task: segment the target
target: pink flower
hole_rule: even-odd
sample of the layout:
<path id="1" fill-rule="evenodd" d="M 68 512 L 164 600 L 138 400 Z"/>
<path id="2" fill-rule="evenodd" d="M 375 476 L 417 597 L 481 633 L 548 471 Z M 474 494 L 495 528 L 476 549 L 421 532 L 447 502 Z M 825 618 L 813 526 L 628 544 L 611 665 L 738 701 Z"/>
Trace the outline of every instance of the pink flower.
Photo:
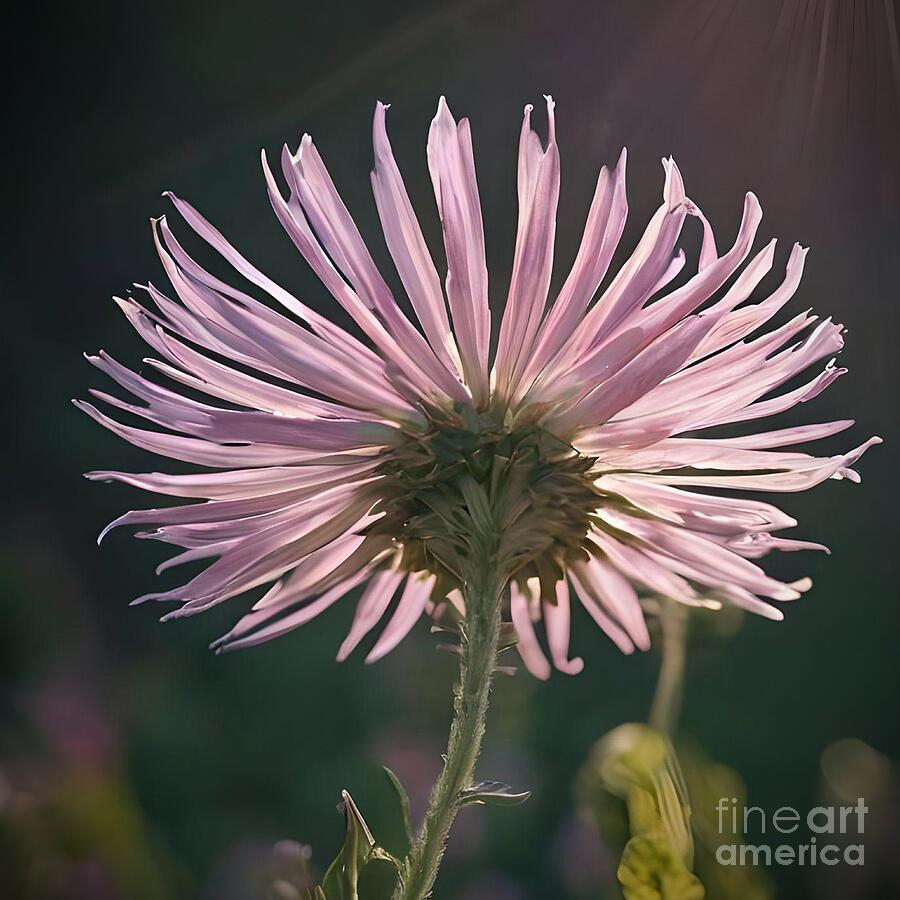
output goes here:
<path id="1" fill-rule="evenodd" d="M 663 201 L 622 269 L 606 278 L 627 217 L 624 150 L 614 170 L 601 169 L 579 252 L 557 297 L 549 298 L 560 175 L 553 102 L 548 98 L 549 139 L 545 147 L 532 128 L 526 106 L 519 150 L 519 220 L 510 286 L 493 357 L 483 225 L 468 120 L 455 121 L 443 98 L 430 128 L 427 157 L 443 231 L 447 268 L 443 286 L 390 149 L 382 103 L 375 110 L 373 188 L 383 233 L 418 326 L 404 312 L 381 275 L 309 136 L 280 160 L 287 193 L 262 157 L 266 183 L 274 212 L 304 258 L 358 328 L 354 335 L 321 316 L 254 267 L 187 201 L 168 195 L 187 225 L 242 277 L 239 289 L 209 273 L 184 250 L 163 218 L 153 223 L 154 240 L 179 303 L 148 284 L 146 306 L 129 297 L 116 302 L 158 357 L 145 362 L 174 382 L 213 398 L 208 404 L 147 380 L 101 352 L 89 360 L 139 400 L 136 404 L 93 390 L 102 401 L 164 429 L 160 432 L 119 423 L 85 402 L 77 405 L 120 437 L 151 452 L 211 469 L 197 474 L 91 472 L 90 479 L 122 481 L 150 491 L 203 502 L 129 512 L 112 523 L 150 527 L 138 534 L 183 548 L 160 569 L 195 560 L 216 560 L 181 587 L 139 597 L 180 603 L 166 618 L 191 615 L 263 585 L 269 589 L 216 647 L 252 646 L 299 627 L 365 583 L 340 660 L 387 617 L 367 661 L 388 654 L 424 614 L 463 613 L 467 560 L 483 544 L 510 585 L 509 609 L 525 665 L 541 679 L 551 672 L 534 627 L 541 618 L 554 667 L 574 675 L 583 661 L 569 657 L 570 606 L 575 598 L 624 653 L 649 645 L 640 599 L 653 594 L 704 607 L 730 603 L 779 620 L 783 613 L 768 601 L 790 601 L 809 588 L 808 578 L 787 585 L 767 575 L 753 560 L 773 551 L 824 547 L 773 534 L 797 523 L 773 505 L 722 491 L 802 491 L 830 478 L 859 480 L 852 467 L 875 437 L 843 456 L 817 457 L 783 448 L 835 434 L 853 424 L 849 420 L 726 437 L 697 432 L 774 415 L 813 398 L 843 372 L 832 359 L 842 346 L 842 326 L 804 312 L 768 332 L 760 332 L 798 288 L 807 250 L 793 246 L 782 285 L 760 302 L 750 296 L 774 263 L 774 240 L 748 260 L 762 214 L 755 195 L 748 193 L 734 244 L 720 254 L 707 219 L 687 196 L 676 163 L 665 159 Z M 667 291 L 686 263 L 678 236 L 687 221 L 696 219 L 704 234 L 696 273 Z M 785 391 L 780 386 L 823 360 L 830 360 L 801 387 Z M 252 289 L 269 297 L 282 311 L 251 296 Z"/>

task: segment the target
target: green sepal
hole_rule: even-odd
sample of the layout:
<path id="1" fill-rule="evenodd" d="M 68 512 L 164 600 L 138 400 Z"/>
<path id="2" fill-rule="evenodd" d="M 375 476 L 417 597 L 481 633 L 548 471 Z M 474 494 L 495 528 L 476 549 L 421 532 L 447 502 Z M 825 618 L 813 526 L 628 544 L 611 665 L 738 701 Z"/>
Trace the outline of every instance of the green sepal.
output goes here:
<path id="1" fill-rule="evenodd" d="M 495 567 L 506 576 L 539 577 L 544 601 L 555 603 L 555 585 L 568 563 L 587 558 L 586 538 L 593 516 L 606 494 L 595 486 L 591 471 L 596 459 L 579 454 L 574 448 L 533 424 L 521 427 L 498 415 L 498 410 L 434 412 L 432 426 L 426 433 L 410 435 L 393 447 L 378 469 L 381 501 L 376 511 L 384 514 L 370 527 L 371 533 L 390 537 L 403 543 L 402 569 L 409 571 L 427 571 L 439 576 L 442 596 L 464 585 L 469 558 L 489 541 L 497 541 Z"/>
<path id="2" fill-rule="evenodd" d="M 471 476 L 466 475 L 459 479 L 459 489 L 466 502 L 468 512 L 477 530 L 477 534 L 491 534 L 495 528 L 493 512 L 486 493 L 482 485 Z"/>

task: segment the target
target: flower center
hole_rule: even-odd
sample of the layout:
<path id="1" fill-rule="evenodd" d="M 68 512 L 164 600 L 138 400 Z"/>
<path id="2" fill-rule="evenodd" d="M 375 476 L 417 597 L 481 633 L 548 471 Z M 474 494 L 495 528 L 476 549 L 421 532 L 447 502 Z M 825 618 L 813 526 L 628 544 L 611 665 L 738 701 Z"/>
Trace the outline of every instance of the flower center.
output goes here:
<path id="1" fill-rule="evenodd" d="M 391 536 L 403 546 L 402 565 L 412 571 L 426 570 L 438 576 L 441 593 L 462 586 L 474 562 L 488 555 L 505 578 L 540 578 L 543 593 L 554 598 L 554 587 L 570 561 L 587 558 L 586 537 L 594 514 L 604 496 L 589 473 L 595 461 L 539 426 L 516 427 L 490 411 L 479 415 L 471 413 L 434 420 L 426 434 L 407 434 L 379 468 L 386 487 L 378 509 L 386 512 L 372 530 Z"/>

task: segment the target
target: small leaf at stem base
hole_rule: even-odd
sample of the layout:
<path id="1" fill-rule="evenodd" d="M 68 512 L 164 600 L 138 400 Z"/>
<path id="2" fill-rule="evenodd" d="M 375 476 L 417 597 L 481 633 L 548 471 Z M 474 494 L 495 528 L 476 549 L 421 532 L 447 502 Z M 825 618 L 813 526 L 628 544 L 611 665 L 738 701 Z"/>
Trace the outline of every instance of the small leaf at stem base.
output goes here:
<path id="1" fill-rule="evenodd" d="M 399 802 L 401 818 L 407 843 L 406 848 L 404 852 L 408 852 L 414 840 L 413 830 L 411 822 L 410 805 L 408 796 L 401 782 L 394 772 L 384 765 L 383 770 L 394 791 Z"/>
<path id="2" fill-rule="evenodd" d="M 460 806 L 471 804 L 502 806 L 513 806 L 525 802 L 531 795 L 531 791 L 514 792 L 509 785 L 494 781 L 483 781 L 460 792 L 459 799 Z"/>

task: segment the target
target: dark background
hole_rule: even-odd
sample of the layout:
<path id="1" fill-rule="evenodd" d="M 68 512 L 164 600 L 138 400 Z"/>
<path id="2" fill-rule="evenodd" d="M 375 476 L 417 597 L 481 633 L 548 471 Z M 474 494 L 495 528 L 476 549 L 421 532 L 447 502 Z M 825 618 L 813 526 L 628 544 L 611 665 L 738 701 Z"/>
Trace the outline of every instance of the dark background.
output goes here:
<path id="1" fill-rule="evenodd" d="M 418 811 L 443 749 L 454 666 L 422 623 L 399 649 L 374 668 L 332 660 L 353 608 L 344 602 L 304 629 L 255 651 L 216 658 L 205 647 L 239 615 L 240 599 L 203 617 L 160 626 L 152 608 L 128 609 L 130 598 L 152 587 L 155 549 L 115 532 L 99 551 L 93 539 L 107 520 L 144 499 L 125 487 L 88 484 L 79 473 L 96 468 L 151 471 L 158 463 L 97 428 L 68 404 L 100 378 L 79 355 L 102 347 L 132 365 L 146 352 L 109 299 L 137 280 L 162 280 L 146 221 L 166 208 L 160 192 L 171 187 L 194 202 L 259 266 L 315 307 L 332 308 L 270 213 L 257 158 L 311 131 L 352 211 L 384 260 L 369 186 L 371 114 L 376 98 L 390 103 L 391 140 L 430 239 L 437 234 L 423 147 L 439 94 L 472 122 L 495 304 L 504 298 L 515 231 L 515 156 L 522 106 L 549 92 L 556 98 L 563 176 L 557 256 L 561 272 L 573 257 L 598 169 L 629 147 L 629 249 L 659 201 L 662 156 L 673 153 L 695 198 L 728 244 L 738 224 L 743 191 L 754 189 L 766 211 L 760 237 L 780 236 L 780 265 L 794 239 L 813 247 L 793 312 L 811 306 L 847 325 L 846 376 L 792 421 L 858 420 L 836 450 L 878 433 L 887 441 L 861 462 L 862 486 L 832 482 L 783 503 L 802 522 L 797 535 L 825 542 L 835 555 L 801 554 L 771 562 L 778 575 L 811 574 L 817 586 L 777 624 L 754 619 L 729 639 L 702 642 L 691 654 L 683 728 L 709 755 L 741 772 L 751 801 L 767 809 L 811 806 L 821 794 L 821 754 L 839 738 L 860 738 L 887 772 L 870 799 L 896 825 L 898 630 L 896 477 L 900 204 L 900 72 L 894 7 L 888 2 L 685 0 L 681 2 L 462 2 L 437 4 L 230 2 L 38 4 L 6 28 L 3 156 L 2 329 L 6 416 L 4 538 L 0 547 L 0 811 L 4 897 L 253 899 L 261 894 L 271 844 L 284 837 L 309 843 L 323 865 L 340 845 L 339 790 L 346 786 L 374 821 L 384 798 L 378 763 L 390 764 L 408 785 Z M 583 615 L 575 617 L 574 651 L 587 659 L 583 676 L 540 684 L 522 674 L 497 684 L 481 774 L 535 790 L 531 801 L 517 810 L 468 810 L 460 818 L 438 887 L 438 898 L 521 900 L 609 897 L 615 861 L 574 813 L 572 782 L 595 740 L 616 724 L 645 717 L 659 661 L 654 654 L 623 659 Z M 884 825 L 868 836 L 867 868 L 848 887 L 799 869 L 772 871 L 781 898 L 877 897 L 896 870 L 897 831 Z"/>

